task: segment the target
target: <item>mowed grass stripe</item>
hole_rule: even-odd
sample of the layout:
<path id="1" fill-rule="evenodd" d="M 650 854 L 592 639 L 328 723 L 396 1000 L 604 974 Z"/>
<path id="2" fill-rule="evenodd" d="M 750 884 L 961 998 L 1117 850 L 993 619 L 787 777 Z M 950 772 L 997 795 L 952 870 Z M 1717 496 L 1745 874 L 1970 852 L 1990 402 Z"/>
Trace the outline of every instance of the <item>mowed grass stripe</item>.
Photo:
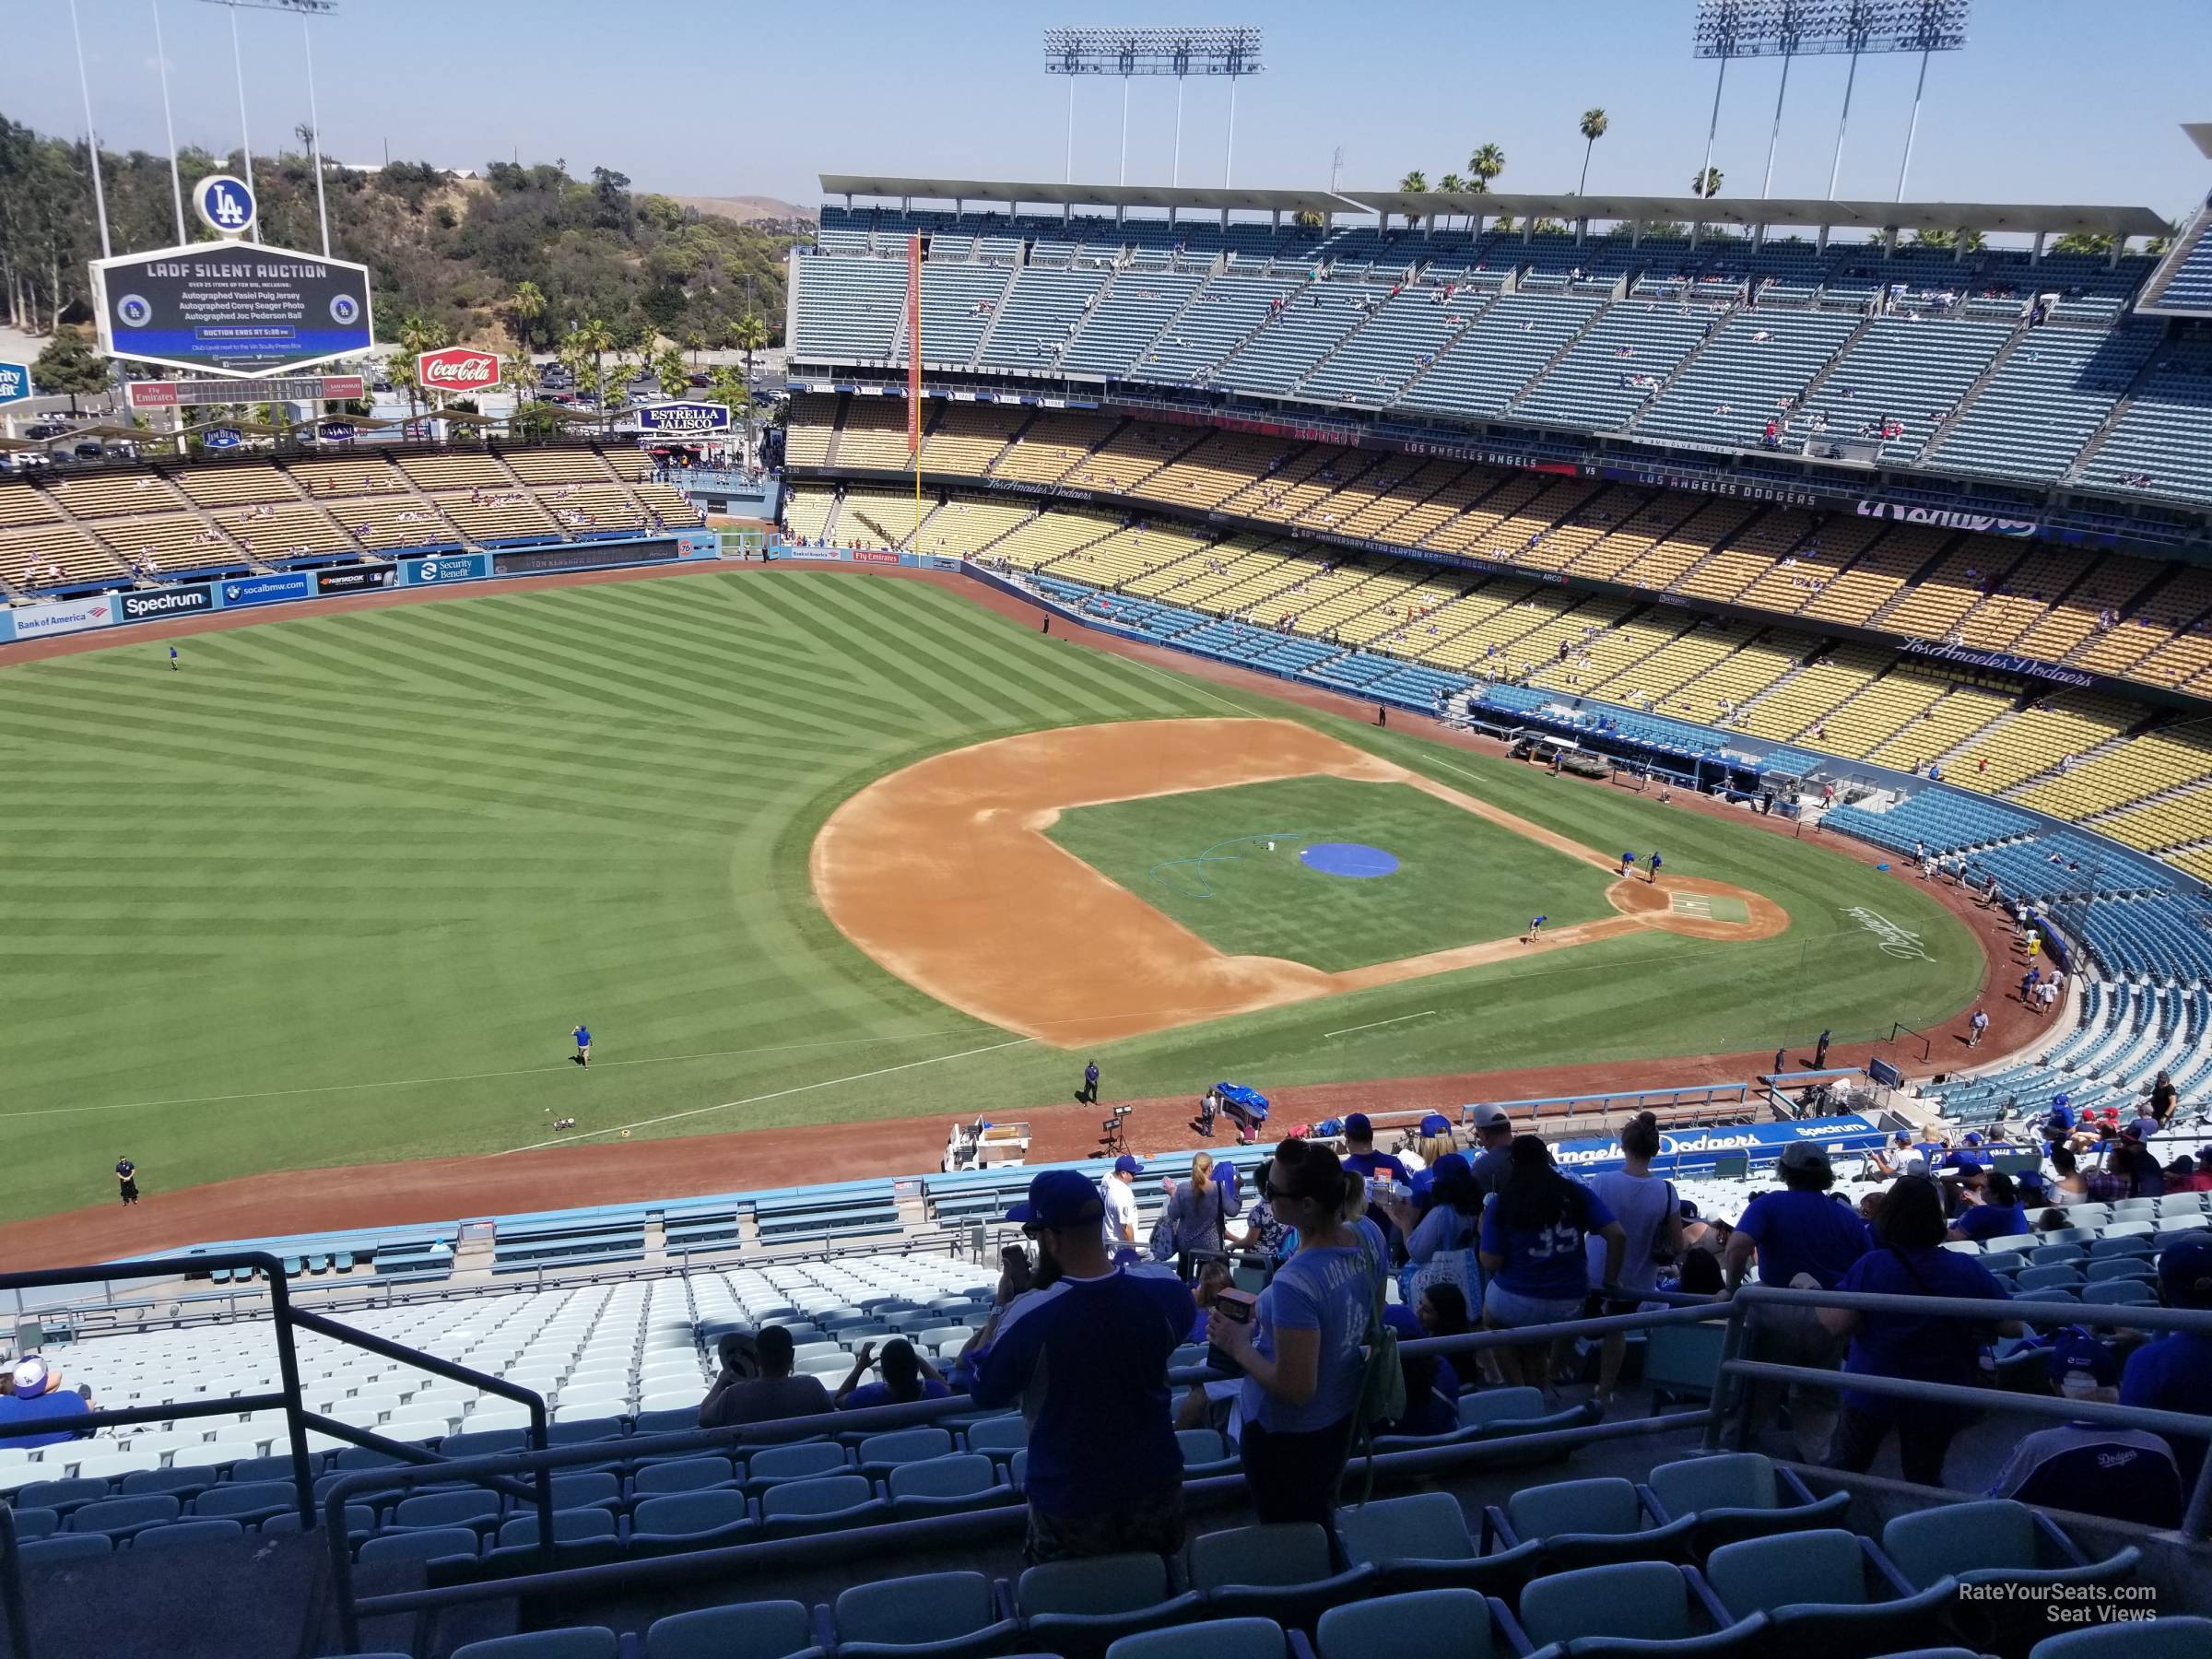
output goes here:
<path id="1" fill-rule="evenodd" d="M 1752 947 L 1646 936 L 1162 1034 L 1100 1053 L 1115 1093 L 1185 1094 L 1223 1075 L 1268 1085 L 1647 1053 L 1768 1048 L 1795 1014 L 1849 1038 L 1893 1017 L 1920 1024 L 1972 987 L 1964 932 L 1912 888 L 1822 851 L 1453 753 L 1062 641 L 928 584 L 782 572 L 529 592 L 278 621 L 190 640 L 184 674 L 171 675 L 141 646 L 0 670 L 0 747 L 12 778 L 0 849 L 17 877 L 0 942 L 0 1111 L 59 1110 L 63 1116 L 0 1119 L 0 1218 L 113 1201 L 109 1165 L 127 1149 L 151 1194 L 256 1170 L 495 1150 L 543 1139 L 548 1116 L 575 1115 L 585 1130 L 774 1095 L 640 1135 L 909 1113 L 1009 1116 L 1072 1088 L 1081 1057 L 1033 1043 L 860 1085 L 810 1086 L 997 1040 L 853 949 L 813 901 L 806 860 L 823 818 L 873 778 L 941 750 L 1035 726 L 1251 711 L 1306 722 L 1578 836 L 1665 851 L 1668 866 L 1769 891 L 1792 911 L 1793 933 Z M 1840 909 L 1874 908 L 1929 938 L 1934 964 L 1892 965 Z M 602 1065 L 564 1065 L 570 1025 L 593 1023 Z M 1424 1018 L 1334 1038 L 1324 1033 L 1412 1012 Z"/>

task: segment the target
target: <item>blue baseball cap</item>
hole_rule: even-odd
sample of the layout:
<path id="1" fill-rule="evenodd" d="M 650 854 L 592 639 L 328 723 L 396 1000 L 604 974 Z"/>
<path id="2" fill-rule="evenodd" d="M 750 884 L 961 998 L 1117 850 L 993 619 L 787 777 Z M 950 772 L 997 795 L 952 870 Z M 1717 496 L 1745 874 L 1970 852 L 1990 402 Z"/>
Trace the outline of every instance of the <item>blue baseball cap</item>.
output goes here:
<path id="1" fill-rule="evenodd" d="M 1095 1185 L 1077 1171 L 1042 1171 L 1031 1180 L 1026 1199 L 1008 1207 L 1006 1219 L 1018 1224 L 1053 1230 L 1075 1228 L 1103 1221 L 1103 1202 Z"/>
<path id="2" fill-rule="evenodd" d="M 2088 1372 L 2096 1387 L 2116 1387 L 2121 1374 L 2120 1363 L 2111 1348 L 2082 1327 L 2069 1325 L 2056 1333 L 2051 1346 L 2048 1363 L 2049 1373 L 2054 1384 L 2072 1371 L 2078 1370 Z"/>
<path id="3" fill-rule="evenodd" d="M 1372 1128 L 1371 1121 L 1366 1114 L 1355 1112 L 1346 1117 L 1343 1122 L 1342 1132 L 1347 1139 L 1372 1139 Z"/>
<path id="4" fill-rule="evenodd" d="M 1449 1119 L 1441 1113 L 1429 1113 L 1420 1120 L 1418 1132 L 1424 1136 L 1435 1136 L 1450 1133 L 1452 1125 Z"/>
<path id="5" fill-rule="evenodd" d="M 1141 1173 L 1145 1166 L 1140 1159 L 1131 1154 L 1124 1154 L 1117 1157 L 1113 1166 L 1113 1173 Z"/>
<path id="6" fill-rule="evenodd" d="M 1983 1143 L 1983 1136 L 1977 1132 L 1969 1132 L 1964 1137 L 1963 1144 L 1970 1147 L 1980 1147 Z"/>
<path id="7" fill-rule="evenodd" d="M 2212 1308 L 2212 1235 L 2194 1234 L 2165 1248 L 2159 1259 L 2159 1277 L 2162 1300 L 2169 1307 Z"/>
<path id="8" fill-rule="evenodd" d="M 2038 1168 L 2021 1171 L 2014 1177 L 2015 1185 L 2020 1192 L 2041 1194 L 2046 1190 L 2047 1179 L 2043 1171 Z"/>

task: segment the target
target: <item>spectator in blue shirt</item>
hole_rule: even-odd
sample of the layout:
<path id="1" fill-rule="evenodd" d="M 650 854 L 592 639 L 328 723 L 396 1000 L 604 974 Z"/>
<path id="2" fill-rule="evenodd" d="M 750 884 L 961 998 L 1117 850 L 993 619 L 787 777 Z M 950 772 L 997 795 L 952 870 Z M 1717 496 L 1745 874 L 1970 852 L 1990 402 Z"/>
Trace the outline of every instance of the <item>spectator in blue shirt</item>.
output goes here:
<path id="1" fill-rule="evenodd" d="M 2121 1404 L 2212 1418 L 2212 1335 L 2177 1332 L 2143 1346 L 2129 1358 L 2121 1382 Z M 2167 1308 L 2212 1310 L 2212 1237 L 2198 1233 L 2167 1247 L 2159 1259 L 2159 1299 Z M 2206 1436 L 2168 1436 L 2186 1490 L 2194 1490 L 2206 1455 Z"/>
<path id="2" fill-rule="evenodd" d="M 1006 1214 L 1035 1240 L 1045 1267 L 1058 1270 L 1044 1288 L 1027 1291 L 995 1315 L 981 1339 L 971 1394 L 978 1406 L 994 1407 L 1020 1402 L 1030 1425 L 1026 1488 L 1030 1511 L 1024 1559 L 1031 1564 L 1071 1557 L 1135 1552 L 1172 1555 L 1183 1542 L 1182 1460 L 1171 1425 L 1168 1361 L 1193 1324 L 1196 1312 L 1189 1291 L 1166 1267 L 1112 1265 L 1102 1233 L 1103 1205 L 1096 1187 L 1077 1171 L 1045 1171 L 1032 1178 L 1027 1199 Z"/>
<path id="3" fill-rule="evenodd" d="M 1783 1191 L 1761 1194 L 1747 1205 L 1724 1255 L 1725 1291 L 1732 1296 L 1750 1272 L 1755 1253 L 1761 1285 L 1802 1288 L 1834 1288 L 1868 1248 L 1867 1229 L 1853 1208 L 1832 1194 L 1833 1170 L 1826 1151 L 1818 1142 L 1801 1141 L 1785 1147 L 1777 1163 Z M 1806 1307 L 1770 1307 L 1760 1310 L 1754 1357 L 1762 1361 L 1819 1369 L 1833 1369 L 1842 1358 L 1842 1345 L 1823 1327 L 1814 1309 Z M 1812 1461 L 1825 1452 L 1836 1404 L 1830 1390 L 1799 1384 L 1759 1383 L 1754 1388 L 1749 1418 L 1755 1426 L 1769 1418 L 1786 1394 L 1791 1400 L 1795 1454 Z"/>
<path id="4" fill-rule="evenodd" d="M 1547 1145 L 1537 1135 L 1517 1135 L 1512 1146 L 1510 1172 L 1481 1217 L 1479 1259 L 1488 1277 L 1484 1305 L 1485 1324 L 1492 1329 L 1514 1329 L 1561 1323 L 1579 1317 L 1591 1288 L 1585 1242 L 1593 1233 L 1606 1240 L 1604 1280 L 1618 1283 L 1625 1247 L 1625 1230 L 1596 1194 L 1556 1169 Z M 1547 1343 L 1495 1349 L 1504 1382 L 1547 1385 Z"/>
<path id="5" fill-rule="evenodd" d="M 1403 1435 L 1436 1435 L 1454 1432 L 1460 1426 L 1456 1407 L 1462 1384 L 1456 1369 L 1444 1355 L 1406 1356 L 1401 1359 L 1406 1395 L 1406 1414 L 1388 1427 L 1388 1432 Z M 1404 1343 L 1431 1337 L 1463 1335 L 1470 1328 L 1465 1297 L 1456 1285 L 1438 1282 L 1421 1292 L 1412 1309 L 1401 1303 L 1387 1306 L 1384 1320 Z"/>
<path id="6" fill-rule="evenodd" d="M 875 1343 L 865 1342 L 855 1355 L 852 1371 L 831 1399 L 838 1408 L 851 1410 L 947 1397 L 951 1392 L 939 1372 L 904 1338 L 893 1338 L 884 1345 L 880 1359 L 881 1381 L 865 1384 L 861 1382 L 875 1358 Z"/>
<path id="7" fill-rule="evenodd" d="M 23 1356 L 14 1369 L 11 1392 L 0 1395 L 0 1423 L 13 1425 L 32 1420 L 64 1421 L 87 1416 L 92 1408 L 86 1395 L 61 1386 L 61 1370 L 35 1353 Z M 90 1436 L 91 1430 L 61 1428 L 52 1432 L 9 1436 L 0 1441 L 0 1446 L 29 1450 Z"/>
<path id="8" fill-rule="evenodd" d="M 1347 1149 L 1341 1167 L 1372 1185 L 1379 1176 L 1401 1193 L 1410 1192 L 1413 1177 L 1397 1157 L 1376 1151 L 1371 1120 L 1364 1113 L 1352 1113 L 1346 1118 L 1342 1130 Z M 1387 1234 L 1389 1219 L 1379 1205 L 1371 1204 L 1366 1218 Z"/>
<path id="9" fill-rule="evenodd" d="M 1294 1138 L 1280 1145 L 1269 1168 L 1267 1197 L 1276 1217 L 1297 1233 L 1297 1247 L 1261 1295 L 1249 1324 L 1218 1317 L 1209 1321 L 1209 1341 L 1246 1373 L 1240 1396 L 1241 1456 L 1253 1507 L 1262 1523 L 1312 1521 L 1327 1526 L 1349 1443 L 1366 1362 L 1365 1349 L 1387 1266 L 1387 1250 L 1381 1230 L 1363 1218 L 1365 1185 L 1324 1146 Z"/>
<path id="10" fill-rule="evenodd" d="M 1927 1177 L 1906 1177 L 1885 1194 L 1875 1226 L 1876 1244 L 1843 1276 L 1839 1289 L 1901 1296 L 1954 1298 L 1995 1302 L 2009 1300 L 2005 1288 L 1975 1259 L 1943 1249 L 1947 1232 L 1940 1193 Z M 2000 1319 L 1987 1323 L 1946 1316 L 1820 1308 L 1818 1320 L 1832 1335 L 1851 1338 L 1844 1372 L 1971 1387 L 1978 1379 L 1981 1353 L 1991 1334 L 2019 1335 L 2018 1322 Z M 1865 1474 L 1893 1428 L 1898 1435 L 1904 1479 L 1940 1488 L 1947 1448 L 1970 1415 L 1963 1406 L 1920 1401 L 1846 1388 L 1829 1461 L 1831 1467 Z"/>
<path id="11" fill-rule="evenodd" d="M 1981 1202 L 1964 1206 L 1948 1230 L 1952 1239 L 1980 1241 L 1994 1238 L 2020 1236 L 2030 1231 L 2025 1207 L 2020 1204 L 2014 1181 L 2004 1171 L 1991 1170 L 1983 1187 Z"/>
<path id="12" fill-rule="evenodd" d="M 1990 1488 L 1989 1496 L 2013 1499 L 2039 1509 L 2053 1508 L 2163 1528 L 2177 1526 L 2183 1518 L 2183 1494 L 2176 1462 L 2167 1443 L 2153 1433 L 2078 1420 L 2041 1430 L 2024 1436 Z M 2066 1327 L 2054 1334 L 2048 1356 L 2052 1389 L 2067 1398 L 2111 1404 L 2119 1398 L 2120 1364 L 2111 1349 L 2082 1327 Z"/>

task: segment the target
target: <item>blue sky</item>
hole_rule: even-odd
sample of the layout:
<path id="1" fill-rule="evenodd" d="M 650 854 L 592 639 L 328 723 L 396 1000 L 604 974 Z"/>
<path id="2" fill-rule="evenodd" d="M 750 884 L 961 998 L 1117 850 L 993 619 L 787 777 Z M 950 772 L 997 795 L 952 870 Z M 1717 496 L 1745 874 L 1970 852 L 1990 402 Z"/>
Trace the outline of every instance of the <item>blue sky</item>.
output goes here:
<path id="1" fill-rule="evenodd" d="M 558 0 L 341 0 L 341 15 L 316 23 L 318 93 L 329 154 L 351 161 L 394 155 L 462 167 L 509 156 L 619 168 L 643 186 L 689 194 L 767 194 L 811 205 L 822 170 L 1058 181 L 1064 170 L 1067 83 L 1042 74 L 1039 30 L 1049 24 L 1259 23 L 1267 31 L 1267 69 L 1238 94 L 1235 182 L 1253 185 L 1325 185 L 1339 145 L 1347 187 L 1386 187 L 1417 165 L 1434 180 L 1488 140 L 1509 156 L 1500 189 L 1571 190 L 1582 161 L 1579 112 L 1603 104 L 1612 119 L 1590 172 L 1594 193 L 1683 193 L 1703 152 L 1714 67 L 1689 57 L 1690 0 L 1470 0 L 1418 7 L 1280 1 L 1161 9 L 1109 4 L 697 0 L 656 6 Z M 2121 203 L 2176 215 L 2203 198 L 2212 174 L 2176 124 L 2212 118 L 2212 6 L 2202 0 L 1979 0 L 1967 51 L 1934 60 L 1909 193 L 1921 199 Z M 163 131 L 147 0 L 78 0 L 103 140 L 158 149 Z M 239 129 L 226 14 L 198 0 L 161 0 L 181 139 L 232 147 Z M 82 132 L 66 6 L 14 4 L 0 110 L 45 132 Z M 1838 194 L 1886 200 L 1894 194 L 1916 59 L 1885 56 L 1861 63 Z M 1824 194 L 1843 85 L 1843 59 L 1800 59 L 1792 72 L 1773 194 Z M 297 18 L 241 11 L 253 136 L 263 151 L 307 114 Z M 1731 66 L 1715 154 L 1729 194 L 1758 194 L 1780 69 L 1772 61 Z M 1077 95 L 1075 171 L 1079 180 L 1112 182 L 1120 134 L 1120 83 L 1085 80 Z M 1127 162 L 1132 182 L 1166 182 L 1171 165 L 1173 82 L 1135 83 Z M 1183 182 L 1220 182 L 1227 100 L 1222 86 L 1193 79 L 1184 112 Z"/>

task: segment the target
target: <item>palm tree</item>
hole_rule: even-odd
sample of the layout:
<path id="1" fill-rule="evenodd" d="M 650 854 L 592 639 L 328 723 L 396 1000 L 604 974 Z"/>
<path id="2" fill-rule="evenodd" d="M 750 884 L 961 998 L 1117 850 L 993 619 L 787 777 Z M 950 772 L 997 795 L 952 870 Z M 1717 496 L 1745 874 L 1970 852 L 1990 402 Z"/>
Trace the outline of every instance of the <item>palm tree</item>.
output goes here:
<path id="1" fill-rule="evenodd" d="M 1693 175 L 1692 185 L 1692 194 L 1708 199 L 1718 194 L 1724 178 L 1722 169 L 1708 166 L 1704 171 L 1702 176 Z"/>
<path id="2" fill-rule="evenodd" d="M 1577 128 L 1585 139 L 1585 158 L 1577 192 L 1578 195 L 1586 194 L 1587 173 L 1594 143 L 1606 134 L 1608 124 L 1607 112 L 1600 106 L 1583 112 Z"/>
<path id="3" fill-rule="evenodd" d="M 545 313 L 547 301 L 540 288 L 532 281 L 525 280 L 518 284 L 510 300 L 508 308 L 518 346 L 524 354 L 528 352 L 536 321 Z"/>
<path id="4" fill-rule="evenodd" d="M 1507 158 L 1496 143 L 1486 143 L 1473 153 L 1468 163 L 1468 169 L 1475 177 L 1475 182 L 1471 188 L 1477 193 L 1488 193 L 1491 182 L 1506 169 Z"/>
<path id="5" fill-rule="evenodd" d="M 1468 187 L 1465 180 L 1456 171 L 1446 171 L 1439 180 L 1437 188 L 1441 192 L 1448 194 L 1464 193 Z M 1451 217 L 1448 213 L 1445 217 L 1445 224 L 1449 227 Z"/>
<path id="6" fill-rule="evenodd" d="M 746 439 L 748 457 L 753 453 L 752 400 L 750 391 L 754 376 L 755 354 L 768 346 L 769 335 L 765 323 L 757 312 L 747 312 L 735 322 L 730 335 L 733 346 L 744 355 L 744 396 L 743 412 L 746 422 Z"/>
<path id="7" fill-rule="evenodd" d="M 614 348 L 615 343 L 611 330 L 604 320 L 594 316 L 588 318 L 575 328 L 573 335 L 580 353 L 589 355 L 593 368 L 593 390 L 604 413 L 609 401 L 603 366 L 604 353 Z"/>
<path id="8" fill-rule="evenodd" d="M 1417 169 L 1407 171 L 1398 183 L 1398 191 L 1403 194 L 1426 194 L 1429 188 L 1425 171 Z M 1421 216 L 1408 212 L 1406 218 L 1409 227 L 1418 222 Z"/>

